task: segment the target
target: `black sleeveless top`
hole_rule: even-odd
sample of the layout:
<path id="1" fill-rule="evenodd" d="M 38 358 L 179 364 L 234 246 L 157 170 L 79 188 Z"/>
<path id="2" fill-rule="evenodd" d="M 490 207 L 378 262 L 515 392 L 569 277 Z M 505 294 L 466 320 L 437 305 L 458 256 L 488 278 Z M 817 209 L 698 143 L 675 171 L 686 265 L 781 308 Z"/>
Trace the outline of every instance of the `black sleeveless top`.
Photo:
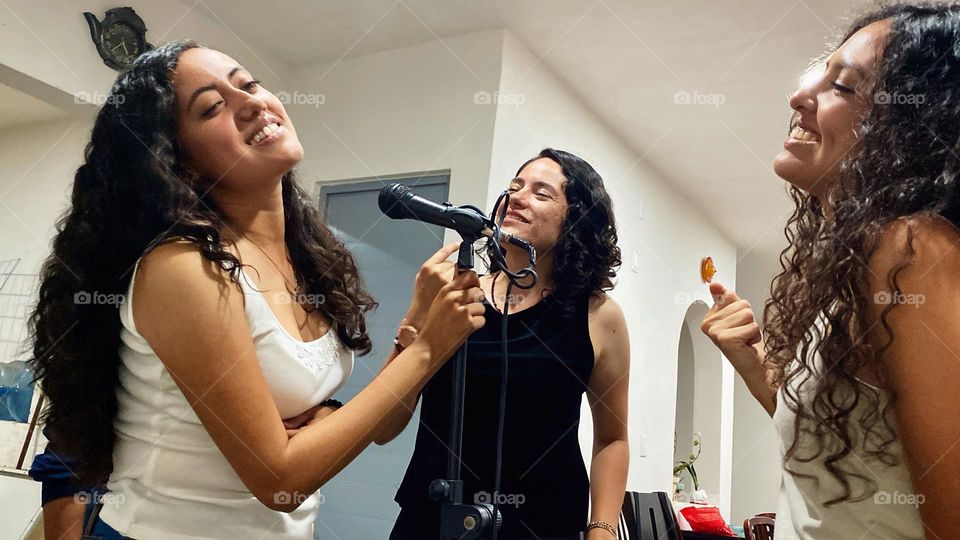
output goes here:
<path id="1" fill-rule="evenodd" d="M 571 316 L 563 318 L 558 307 L 547 299 L 508 317 L 508 375 L 500 497 L 503 525 L 497 537 L 504 539 L 573 535 L 586 528 L 589 502 L 589 482 L 578 439 L 580 406 L 595 361 L 588 325 L 588 297 L 579 302 Z M 487 303 L 485 312 L 486 324 L 468 339 L 461 476 L 464 482 L 464 503 L 491 502 L 495 478 L 497 430 L 501 376 L 501 337 L 502 315 Z M 395 499 L 405 510 L 428 510 L 439 506 L 428 496 L 428 486 L 434 479 L 446 478 L 453 358 L 424 386 L 420 422 L 414 452 Z"/>

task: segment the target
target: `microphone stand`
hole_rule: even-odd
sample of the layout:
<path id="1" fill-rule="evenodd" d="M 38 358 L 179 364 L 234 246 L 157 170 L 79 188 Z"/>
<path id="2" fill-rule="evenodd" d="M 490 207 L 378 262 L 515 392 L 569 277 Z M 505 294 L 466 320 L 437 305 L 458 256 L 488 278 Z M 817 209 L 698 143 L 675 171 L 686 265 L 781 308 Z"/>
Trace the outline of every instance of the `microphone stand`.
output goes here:
<path id="1" fill-rule="evenodd" d="M 378 198 L 378 205 L 385 214 L 394 219 L 412 219 L 452 229 L 460 233 L 462 240 L 459 249 L 457 267 L 460 272 L 474 269 L 474 244 L 484 237 L 489 237 L 488 250 L 491 266 L 506 275 L 509 281 L 507 292 L 508 296 L 512 286 L 530 290 L 536 283 L 536 250 L 530 243 L 500 229 L 509 206 L 510 192 L 505 190 L 499 196 L 488 220 L 481 209 L 468 205 L 456 207 L 447 202 L 441 205 L 422 199 L 401 184 L 391 184 L 382 189 Z M 440 540 L 495 540 L 502 523 L 502 516 L 499 510 L 499 498 L 504 418 L 507 384 L 507 324 L 508 304 L 504 309 L 502 320 L 502 374 L 497 442 L 497 460 L 493 504 L 463 504 L 464 486 L 461 475 L 467 347 L 467 341 L 456 354 L 453 367 L 448 461 L 447 478 L 433 480 L 428 489 L 430 498 L 439 503 L 441 511 Z M 529 257 L 528 267 L 515 272 L 509 270 L 500 242 L 506 242 L 526 251 Z"/>
<path id="2" fill-rule="evenodd" d="M 441 504 L 440 540 L 468 540 L 488 538 L 494 527 L 499 528 L 502 522 L 502 517 L 498 509 L 495 513 L 493 505 L 484 503 L 470 504 L 463 504 L 463 482 L 461 478 L 462 440 L 463 427 L 467 345 L 466 341 L 456 354 L 453 367 L 450 431 L 448 441 L 450 452 L 448 456 L 447 478 L 434 480 L 429 487 L 429 496 Z M 465 237 L 460 245 L 457 266 L 459 272 L 474 269 L 474 255 L 473 244 L 481 237 Z"/>

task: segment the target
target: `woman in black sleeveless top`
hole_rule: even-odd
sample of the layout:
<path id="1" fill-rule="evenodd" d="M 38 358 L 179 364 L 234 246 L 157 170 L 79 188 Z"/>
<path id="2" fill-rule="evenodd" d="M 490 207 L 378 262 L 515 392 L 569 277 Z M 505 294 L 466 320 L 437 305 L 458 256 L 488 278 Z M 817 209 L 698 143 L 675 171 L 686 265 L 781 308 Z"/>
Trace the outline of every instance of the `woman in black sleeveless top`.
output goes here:
<path id="1" fill-rule="evenodd" d="M 523 165 L 509 185 L 511 198 L 503 229 L 530 241 L 538 249 L 538 285 L 527 291 L 514 288 L 506 299 L 507 278 L 493 274 L 480 279 L 487 298 L 484 327 L 469 338 L 464 415 L 462 470 L 465 503 L 493 503 L 501 371 L 501 327 L 503 306 L 509 302 L 508 332 L 509 368 L 499 507 L 504 520 L 498 539 L 579 539 L 584 530 L 588 540 L 614 540 L 629 466 L 626 430 L 629 346 L 624 318 L 619 306 L 603 292 L 612 288 L 611 277 L 620 260 L 611 201 L 598 174 L 588 163 L 569 153 L 548 149 Z M 424 387 L 420 422 L 414 453 L 396 498 L 402 509 L 390 538 L 396 540 L 439 538 L 439 505 L 427 495 L 431 481 L 446 477 L 452 370 L 450 362 Z M 593 461 L 588 478 L 578 439 L 581 399 L 586 392 L 594 418 Z M 436 286 L 453 277 L 452 262 L 421 270 L 417 286 L 425 304 L 436 287 L 425 286 L 430 273 Z M 378 442 L 385 443 L 402 430 L 410 417 L 393 418 Z M 510 246 L 507 263 L 513 271 L 526 265 L 526 254 Z M 417 326 L 410 313 L 403 326 Z M 416 405 L 417 396 L 410 396 L 410 412 Z M 404 346 L 403 330 L 397 339 Z"/>

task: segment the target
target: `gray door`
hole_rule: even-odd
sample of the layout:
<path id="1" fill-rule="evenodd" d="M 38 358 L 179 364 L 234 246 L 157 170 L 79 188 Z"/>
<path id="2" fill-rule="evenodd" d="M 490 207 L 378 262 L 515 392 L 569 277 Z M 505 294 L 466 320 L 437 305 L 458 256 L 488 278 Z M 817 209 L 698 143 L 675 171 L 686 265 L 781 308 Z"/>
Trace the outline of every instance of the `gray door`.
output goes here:
<path id="1" fill-rule="evenodd" d="M 386 217 L 378 210 L 377 197 L 384 183 L 373 181 L 322 187 L 320 202 L 327 223 L 355 257 L 366 286 L 380 305 L 367 320 L 374 349 L 368 356 L 357 358 L 352 376 L 336 397 L 345 402 L 366 386 L 380 369 L 391 348 L 397 325 L 407 309 L 411 297 L 414 276 L 422 263 L 443 245 L 443 229 L 410 220 L 397 221 Z M 415 414 L 406 429 L 391 443 L 383 447 L 372 445 L 321 490 L 324 497 L 316 524 L 316 538 L 325 540 L 386 539 L 400 510 L 393 499 L 412 453 L 419 414 Z M 397 180 L 412 187 L 417 194 L 436 202 L 447 201 L 449 175 L 440 175 Z"/>

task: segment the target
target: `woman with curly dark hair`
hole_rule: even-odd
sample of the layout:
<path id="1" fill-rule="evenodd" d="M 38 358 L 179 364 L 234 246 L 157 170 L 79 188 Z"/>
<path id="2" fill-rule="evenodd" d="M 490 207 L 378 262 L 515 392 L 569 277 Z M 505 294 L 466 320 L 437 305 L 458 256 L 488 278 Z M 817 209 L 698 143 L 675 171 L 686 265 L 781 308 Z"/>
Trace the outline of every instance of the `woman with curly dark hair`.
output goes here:
<path id="1" fill-rule="evenodd" d="M 777 517 L 776 538 L 955 538 L 960 527 L 960 355 L 960 319 L 955 315 L 960 291 L 960 192 L 960 47 L 960 6 L 953 4 L 895 4 L 878 9 L 856 21 L 819 71 L 810 73 L 790 99 L 793 116 L 787 141 L 774 163 L 777 174 L 787 181 L 797 208 L 785 227 L 789 246 L 781 255 L 782 272 L 774 279 L 765 311 L 763 337 L 748 303 L 716 283 L 710 287 L 717 300 L 702 326 L 738 371 L 755 397 L 773 417 L 780 436 L 785 471 Z"/>
<path id="2" fill-rule="evenodd" d="M 507 278 L 495 272 L 481 277 L 481 286 L 486 292 L 486 325 L 468 340 L 462 462 L 463 498 L 466 503 L 499 501 L 504 524 L 497 538 L 577 539 L 586 528 L 589 540 L 615 538 L 628 470 L 627 413 L 629 344 L 623 312 L 607 294 L 620 261 L 612 203 L 599 174 L 585 161 L 567 152 L 547 148 L 520 168 L 508 186 L 511 195 L 502 229 L 530 241 L 539 253 L 536 286 L 526 291 L 515 288 L 507 298 Z M 439 535 L 439 505 L 427 496 L 430 482 L 446 476 L 447 441 L 450 426 L 449 409 L 453 365 L 443 367 L 425 387 L 416 446 L 396 499 L 402 508 L 391 535 L 392 540 L 435 538 Z M 507 387 L 500 491 L 494 492 L 499 411 L 502 310 L 508 305 L 509 373 Z M 588 478 L 578 440 L 581 399 L 586 392 L 594 420 L 593 461 Z M 527 252 L 510 245 L 507 249 L 508 268 L 515 271 L 528 265 Z M 453 266 L 449 263 L 426 269 L 439 282 L 452 278 Z M 381 443 L 394 437 L 409 421 L 410 413 L 394 419 L 394 428 Z M 416 406 L 417 396 L 411 396 L 409 411 Z"/>
<path id="3" fill-rule="evenodd" d="M 351 255 L 325 226 L 291 171 L 304 155 L 292 122 L 279 100 L 227 55 L 183 40 L 148 51 L 119 76 L 96 119 L 83 164 L 76 172 L 70 209 L 59 222 L 52 254 L 43 267 L 38 306 L 30 321 L 39 380 L 50 404 L 44 415 L 52 445 L 75 461 L 75 476 L 88 486 L 106 483 L 110 491 L 94 533 L 112 529 L 137 538 L 311 538 L 319 501 L 315 492 L 365 448 L 408 394 L 415 395 L 471 331 L 484 324 L 476 274 L 464 273 L 410 313 L 424 321 L 419 338 L 355 398 L 342 407 L 328 399 L 350 376 L 354 355 L 371 351 L 364 316 L 375 304 L 365 290 Z"/>

